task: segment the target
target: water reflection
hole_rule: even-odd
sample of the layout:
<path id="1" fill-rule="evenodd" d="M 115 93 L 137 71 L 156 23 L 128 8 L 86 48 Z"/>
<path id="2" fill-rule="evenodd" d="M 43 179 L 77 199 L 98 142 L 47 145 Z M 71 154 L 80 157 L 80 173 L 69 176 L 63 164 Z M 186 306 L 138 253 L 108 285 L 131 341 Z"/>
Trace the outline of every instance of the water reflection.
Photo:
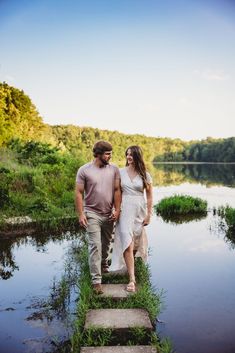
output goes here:
<path id="1" fill-rule="evenodd" d="M 68 232 L 61 234 L 41 235 L 11 239 L 6 239 L 0 242 L 2 276 L 5 280 L 0 282 L 0 352 L 9 353 L 35 352 L 40 353 L 45 352 L 65 352 L 69 351 L 67 343 L 73 331 L 74 314 L 76 310 L 76 301 L 78 297 L 77 280 L 79 268 L 78 256 L 84 235 L 80 233 L 72 234 Z"/>
<path id="2" fill-rule="evenodd" d="M 14 271 L 19 270 L 19 266 L 17 266 L 13 253 L 14 243 L 11 243 L 13 242 L 9 240 L 5 240 L 0 242 L 0 279 L 7 280 L 13 276 L 14 272 Z"/>
<path id="3" fill-rule="evenodd" d="M 45 252 L 47 244 L 48 244 L 52 241 L 72 240 L 77 238 L 77 234 L 68 232 L 66 233 L 54 234 L 50 234 L 46 235 L 41 233 L 39 234 L 35 234 L 32 236 L 12 238 L 5 239 L 0 242 L 0 279 L 7 280 L 11 278 L 14 274 L 14 272 L 19 270 L 19 267 L 15 259 L 14 251 L 22 246 L 32 246 L 38 252 Z"/>
<path id="4" fill-rule="evenodd" d="M 215 212 L 214 213 L 214 218 L 209 228 L 212 233 L 218 237 L 223 237 L 224 241 L 224 242 L 228 244 L 230 249 L 235 249 L 235 229 L 233 228 L 229 228 L 226 223 L 224 219 Z"/>
<path id="5" fill-rule="evenodd" d="M 160 317 L 164 324 L 158 324 L 158 331 L 162 337 L 169 336 L 173 343 L 175 350 L 182 353 L 195 353 L 199 350 L 206 353 L 231 353 L 235 352 L 234 326 L 235 314 L 234 298 L 235 294 L 235 285 L 234 278 L 235 260 L 234 251 L 235 247 L 234 236 L 217 213 L 213 214 L 213 209 L 227 204 L 235 208 L 235 193 L 234 182 L 235 178 L 234 165 L 163 165 L 154 166 L 152 174 L 157 186 L 154 190 L 154 204 L 158 203 L 161 199 L 176 194 L 188 195 L 205 199 L 208 203 L 208 210 L 207 217 L 194 221 L 186 222 L 185 217 L 181 223 L 168 222 L 155 214 L 148 228 L 149 242 L 152 255 L 149 259 L 150 263 L 153 283 L 157 288 L 163 288 L 166 292 L 165 300 L 166 308 Z"/>
<path id="6" fill-rule="evenodd" d="M 208 186 L 219 185 L 223 185 L 233 187 L 235 186 L 235 164 L 173 164 L 165 164 L 159 163 L 150 168 L 154 179 L 155 185 L 161 186 L 165 185 L 179 185 L 186 182 L 203 184 Z"/>
<path id="7" fill-rule="evenodd" d="M 203 214 L 196 214 L 178 215 L 173 215 L 169 216 L 165 215 L 161 215 L 162 219 L 167 223 L 171 223 L 175 225 L 181 224 L 184 223 L 188 223 L 194 221 L 199 221 L 207 217 L 207 213 Z"/>

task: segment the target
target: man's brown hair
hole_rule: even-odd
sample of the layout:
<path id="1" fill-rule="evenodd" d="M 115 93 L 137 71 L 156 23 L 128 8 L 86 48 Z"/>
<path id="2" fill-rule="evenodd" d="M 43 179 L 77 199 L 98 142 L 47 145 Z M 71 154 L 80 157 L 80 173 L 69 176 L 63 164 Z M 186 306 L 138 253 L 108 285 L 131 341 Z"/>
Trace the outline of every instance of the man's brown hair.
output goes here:
<path id="1" fill-rule="evenodd" d="M 98 156 L 96 155 L 102 155 L 104 152 L 108 151 L 112 151 L 112 145 L 108 142 L 103 140 L 99 140 L 101 141 L 98 141 L 94 144 L 93 149 L 93 156 L 96 157 Z"/>

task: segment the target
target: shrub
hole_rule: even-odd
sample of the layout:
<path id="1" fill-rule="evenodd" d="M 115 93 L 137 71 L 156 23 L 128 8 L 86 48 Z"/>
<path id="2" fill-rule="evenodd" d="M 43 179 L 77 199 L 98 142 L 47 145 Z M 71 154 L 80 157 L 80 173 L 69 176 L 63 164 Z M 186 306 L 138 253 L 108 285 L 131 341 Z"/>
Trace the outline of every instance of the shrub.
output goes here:
<path id="1" fill-rule="evenodd" d="M 18 153 L 18 159 L 20 163 L 25 164 L 36 166 L 40 164 L 49 164 L 51 165 L 59 163 L 61 158 L 60 154 L 58 153 L 59 149 L 48 144 L 35 141 L 30 141 L 23 143 L 19 140 L 12 140 L 8 145 L 10 148 Z"/>
<path id="2" fill-rule="evenodd" d="M 9 189 L 9 187 L 12 177 L 10 170 L 4 167 L 0 167 L 0 209 L 9 204 L 10 200 Z"/>

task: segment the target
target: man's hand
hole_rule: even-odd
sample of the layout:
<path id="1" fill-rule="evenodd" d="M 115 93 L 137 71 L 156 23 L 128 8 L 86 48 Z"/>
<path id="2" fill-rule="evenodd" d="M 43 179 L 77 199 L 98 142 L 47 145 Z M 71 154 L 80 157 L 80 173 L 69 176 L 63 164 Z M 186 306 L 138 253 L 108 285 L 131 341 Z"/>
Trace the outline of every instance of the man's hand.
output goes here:
<path id="1" fill-rule="evenodd" d="M 111 215 L 110 218 L 112 221 L 117 221 L 120 215 L 120 209 L 119 211 L 115 210 L 113 210 Z"/>
<path id="2" fill-rule="evenodd" d="M 80 215 L 79 218 L 79 223 L 81 227 L 87 228 L 88 222 L 87 224 L 87 219 L 84 213 Z"/>

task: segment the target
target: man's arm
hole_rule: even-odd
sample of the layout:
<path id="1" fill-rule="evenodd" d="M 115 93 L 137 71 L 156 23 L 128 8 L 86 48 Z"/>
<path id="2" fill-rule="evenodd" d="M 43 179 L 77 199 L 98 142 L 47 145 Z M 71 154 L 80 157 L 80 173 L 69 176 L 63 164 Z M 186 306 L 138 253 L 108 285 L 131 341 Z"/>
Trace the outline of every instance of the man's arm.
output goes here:
<path id="1" fill-rule="evenodd" d="M 75 204 L 77 213 L 79 217 L 79 223 L 81 226 L 86 228 L 87 226 L 87 219 L 84 213 L 83 204 L 83 198 L 84 188 L 84 184 L 78 184 L 77 182 L 75 192 Z"/>
<path id="2" fill-rule="evenodd" d="M 121 202 L 122 198 L 121 192 L 120 179 L 116 178 L 118 179 L 115 179 L 114 190 L 114 207 L 115 209 L 113 213 L 112 214 L 112 220 L 116 221 L 119 217 L 120 213 Z"/>

